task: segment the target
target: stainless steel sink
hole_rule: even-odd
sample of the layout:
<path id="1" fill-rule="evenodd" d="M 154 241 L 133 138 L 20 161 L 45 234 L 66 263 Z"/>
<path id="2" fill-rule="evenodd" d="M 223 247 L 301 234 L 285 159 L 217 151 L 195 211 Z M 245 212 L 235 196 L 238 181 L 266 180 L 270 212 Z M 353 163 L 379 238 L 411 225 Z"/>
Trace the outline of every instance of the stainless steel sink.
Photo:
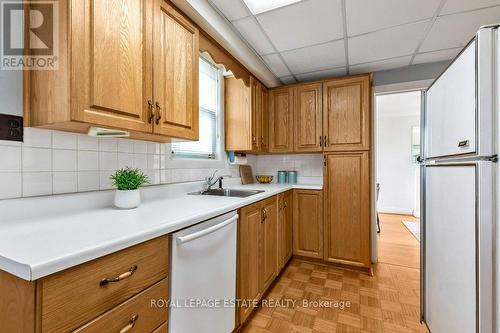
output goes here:
<path id="1" fill-rule="evenodd" d="M 212 190 L 203 191 L 188 193 L 190 195 L 206 195 L 215 196 L 236 197 L 243 198 L 251 196 L 260 193 L 265 192 L 262 190 L 246 190 L 226 189 L 210 189 Z"/>

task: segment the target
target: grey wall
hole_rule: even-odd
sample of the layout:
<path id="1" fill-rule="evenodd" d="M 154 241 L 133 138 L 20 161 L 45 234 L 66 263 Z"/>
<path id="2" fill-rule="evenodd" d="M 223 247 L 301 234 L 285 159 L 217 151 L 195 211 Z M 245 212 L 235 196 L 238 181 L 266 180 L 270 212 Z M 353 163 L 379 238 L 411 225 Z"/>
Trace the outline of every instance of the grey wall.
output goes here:
<path id="1" fill-rule="evenodd" d="M 0 113 L 6 113 L 21 116 L 23 115 L 22 79 L 22 71 L 14 70 L 0 70 Z"/>
<path id="2" fill-rule="evenodd" d="M 394 69 L 376 72 L 374 72 L 373 79 L 373 86 L 377 86 L 391 84 L 423 80 L 434 79 L 438 77 L 445 69 L 451 61 L 444 61 L 440 62 L 412 65 Z"/>

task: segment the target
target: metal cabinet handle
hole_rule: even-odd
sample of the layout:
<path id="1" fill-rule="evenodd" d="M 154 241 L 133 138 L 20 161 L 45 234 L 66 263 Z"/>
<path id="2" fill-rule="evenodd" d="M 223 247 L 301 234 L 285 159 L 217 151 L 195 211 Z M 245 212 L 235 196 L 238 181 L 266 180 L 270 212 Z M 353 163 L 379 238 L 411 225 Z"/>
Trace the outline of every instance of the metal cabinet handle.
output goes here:
<path id="1" fill-rule="evenodd" d="M 287 202 L 285 199 L 284 204 L 284 208 L 288 207 L 287 206 Z"/>
<path id="2" fill-rule="evenodd" d="M 156 113 L 156 122 L 155 120 L 156 125 L 159 125 L 160 121 L 162 117 L 161 114 L 161 108 L 159 102 L 155 102 L 157 103 L 155 104 L 157 112 Z"/>
<path id="3" fill-rule="evenodd" d="M 460 148 L 470 147 L 469 146 L 469 140 L 462 140 L 464 141 L 459 141 L 458 146 Z"/>
<path id="4" fill-rule="evenodd" d="M 256 143 L 256 136 L 254 135 L 252 135 L 252 142 L 255 143 Z"/>
<path id="5" fill-rule="evenodd" d="M 154 109 L 153 102 L 150 100 L 148 100 L 148 123 L 152 123 L 154 116 L 153 107 Z"/>
<path id="6" fill-rule="evenodd" d="M 319 136 L 319 141 L 320 143 L 319 144 L 321 148 L 323 146 L 322 137 L 322 136 Z"/>
<path id="7" fill-rule="evenodd" d="M 327 138 L 327 137 L 325 134 L 323 142 L 324 147 L 327 147 L 327 141 L 328 143 Z"/>
<path id="8" fill-rule="evenodd" d="M 264 209 L 262 209 L 262 218 L 261 223 L 265 222 L 266 221 L 268 216 L 267 215 L 267 211 L 264 207 Z"/>
<path id="9" fill-rule="evenodd" d="M 127 325 L 118 332 L 121 333 L 125 333 L 130 331 L 135 325 L 139 317 L 137 314 L 132 317 Z"/>
<path id="10" fill-rule="evenodd" d="M 138 267 L 139 266 L 135 265 L 131 267 L 130 268 L 127 272 L 123 273 L 116 277 L 112 278 L 104 278 L 100 281 L 99 285 L 102 286 L 100 287 L 108 285 L 110 283 L 118 282 L 130 277 L 131 276 L 133 275 L 138 268 Z"/>

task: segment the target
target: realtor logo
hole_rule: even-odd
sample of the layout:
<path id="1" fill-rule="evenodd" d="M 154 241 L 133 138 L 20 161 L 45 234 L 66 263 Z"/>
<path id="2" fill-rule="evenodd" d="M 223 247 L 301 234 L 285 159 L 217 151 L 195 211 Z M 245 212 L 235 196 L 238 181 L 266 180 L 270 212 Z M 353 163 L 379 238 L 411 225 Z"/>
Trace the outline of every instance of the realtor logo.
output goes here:
<path id="1" fill-rule="evenodd" d="M 0 0 L 1 5 L 0 18 L 1 25 L 0 30 L 1 56 L 0 70 L 58 70 L 58 5 L 57 1 L 12 1 Z"/>

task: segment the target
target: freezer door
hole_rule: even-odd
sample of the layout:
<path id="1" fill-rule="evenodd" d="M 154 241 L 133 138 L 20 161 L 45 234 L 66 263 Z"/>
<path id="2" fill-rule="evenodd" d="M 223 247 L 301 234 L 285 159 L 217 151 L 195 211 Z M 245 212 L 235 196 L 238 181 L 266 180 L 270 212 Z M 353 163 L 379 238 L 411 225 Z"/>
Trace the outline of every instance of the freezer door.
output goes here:
<path id="1" fill-rule="evenodd" d="M 431 85 L 426 94 L 425 121 L 425 131 L 426 145 L 425 154 L 426 159 L 474 153 L 476 148 L 476 44 L 474 40 L 439 78 Z"/>
<path id="2" fill-rule="evenodd" d="M 474 163 L 442 164 L 424 166 L 424 179 L 423 256 L 422 260 L 423 272 L 423 317 L 431 332 L 492 332 L 492 296 L 493 290 L 492 273 L 493 187 L 495 164 L 490 162 L 476 162 Z"/>

